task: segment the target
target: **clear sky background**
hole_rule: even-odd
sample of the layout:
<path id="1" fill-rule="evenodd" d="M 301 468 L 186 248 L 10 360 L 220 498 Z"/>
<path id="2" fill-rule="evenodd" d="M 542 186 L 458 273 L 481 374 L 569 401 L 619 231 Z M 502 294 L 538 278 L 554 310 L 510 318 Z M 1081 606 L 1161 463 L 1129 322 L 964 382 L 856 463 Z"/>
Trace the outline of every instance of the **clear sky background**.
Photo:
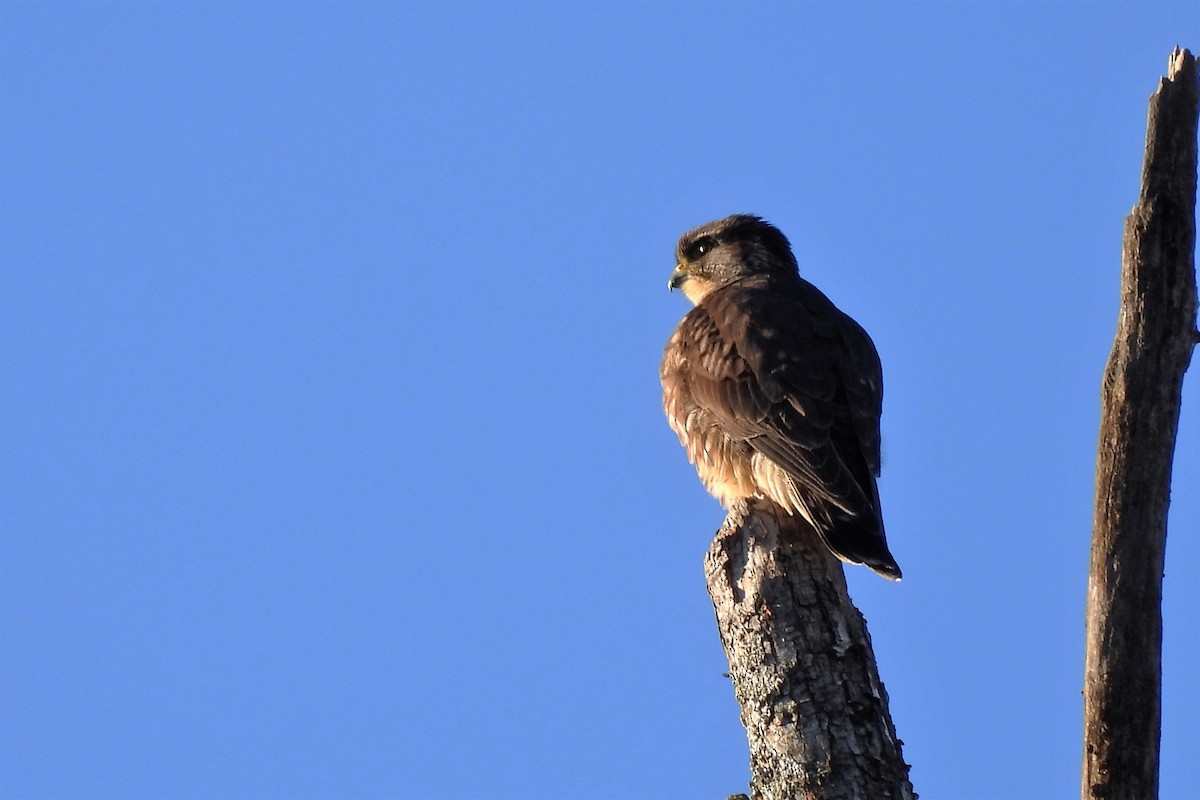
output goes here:
<path id="1" fill-rule="evenodd" d="M 5 3 L 0 4 L 0 352 L 2 371 L 0 510 L 0 794 L 7 798 L 715 799 L 746 788 L 748 754 L 702 574 L 702 556 L 722 518 L 662 418 L 657 371 L 662 346 L 687 304 L 665 289 L 677 235 L 712 218 L 748 210 L 776 222 L 793 240 L 803 272 L 872 333 L 885 367 L 883 500 L 892 548 L 906 574 L 901 585 L 849 568 L 852 594 L 867 618 L 914 784 L 925 800 L 1077 797 L 1080 766 L 1083 622 L 1101 372 L 1116 328 L 1122 221 L 1137 198 L 1147 102 L 1176 42 L 1200 50 L 1200 14 L 1193 3 L 714 4 L 710 3 Z M 1200 798 L 1196 737 L 1200 651 L 1200 384 L 1193 364 L 1179 434 L 1166 569 L 1163 798 Z"/>

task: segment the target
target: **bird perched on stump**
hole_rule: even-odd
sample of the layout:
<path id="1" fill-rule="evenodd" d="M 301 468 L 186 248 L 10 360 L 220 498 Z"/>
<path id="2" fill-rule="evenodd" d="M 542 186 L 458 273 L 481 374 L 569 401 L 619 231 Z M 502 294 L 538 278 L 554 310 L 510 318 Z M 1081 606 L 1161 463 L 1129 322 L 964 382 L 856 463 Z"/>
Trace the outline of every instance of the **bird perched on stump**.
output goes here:
<path id="1" fill-rule="evenodd" d="M 887 579 L 899 580 L 902 572 L 887 547 L 876 479 L 880 471 L 881 364 L 873 342 L 861 326 L 835 306 L 820 290 L 799 276 L 797 263 L 785 234 L 759 217 L 735 214 L 687 232 L 679 240 L 668 288 L 681 290 L 694 305 L 668 340 L 660 370 L 666 415 L 706 489 L 726 506 L 741 498 L 764 498 L 811 524 L 832 553 L 844 562 L 865 565 Z"/>

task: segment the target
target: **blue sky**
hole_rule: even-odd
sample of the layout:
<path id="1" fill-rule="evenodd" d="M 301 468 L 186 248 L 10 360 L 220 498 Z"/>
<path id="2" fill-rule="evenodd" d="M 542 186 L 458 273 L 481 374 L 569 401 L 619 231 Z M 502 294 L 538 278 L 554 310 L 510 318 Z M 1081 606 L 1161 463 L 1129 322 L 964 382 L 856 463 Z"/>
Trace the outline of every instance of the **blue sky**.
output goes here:
<path id="1" fill-rule="evenodd" d="M 804 273 L 872 333 L 885 367 L 883 505 L 903 584 L 849 569 L 852 594 L 867 618 L 914 784 L 924 798 L 1059 798 L 1078 792 L 1084 607 L 1100 376 L 1115 330 L 1122 221 L 1137 197 L 1147 101 L 1176 42 L 1200 49 L 1200 16 L 1191 2 L 856 4 L 569 3 L 7 3 L 0 4 L 0 449 L 0 682 L 0 793 L 9 798 L 718 798 L 746 787 L 747 755 L 700 565 L 723 512 L 700 486 L 659 410 L 658 356 L 687 303 L 664 288 L 681 231 L 732 211 L 763 214 L 790 235 Z M 1200 797 L 1195 743 L 1200 491 L 1200 392 L 1194 368 L 1185 387 L 1165 575 L 1163 798 Z"/>

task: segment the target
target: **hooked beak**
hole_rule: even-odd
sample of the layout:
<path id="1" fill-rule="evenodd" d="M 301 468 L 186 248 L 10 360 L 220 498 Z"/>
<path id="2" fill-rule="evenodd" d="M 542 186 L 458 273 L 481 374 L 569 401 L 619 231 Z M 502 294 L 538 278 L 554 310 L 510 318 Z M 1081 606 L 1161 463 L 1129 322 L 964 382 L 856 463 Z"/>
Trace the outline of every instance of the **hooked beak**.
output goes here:
<path id="1" fill-rule="evenodd" d="M 668 287 L 671 291 L 681 287 L 688 277 L 688 276 L 682 264 L 678 264 L 669 276 Z"/>

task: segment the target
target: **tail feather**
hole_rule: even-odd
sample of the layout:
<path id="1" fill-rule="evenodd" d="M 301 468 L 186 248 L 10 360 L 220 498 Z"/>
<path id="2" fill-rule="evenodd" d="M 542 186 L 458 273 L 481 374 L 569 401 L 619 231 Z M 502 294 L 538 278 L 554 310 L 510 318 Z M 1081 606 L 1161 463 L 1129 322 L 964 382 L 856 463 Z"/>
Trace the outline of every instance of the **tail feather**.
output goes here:
<path id="1" fill-rule="evenodd" d="M 880 526 L 865 525 L 863 520 L 843 516 L 826 529 L 821 526 L 817 527 L 818 532 L 825 544 L 835 556 L 848 563 L 864 565 L 888 580 L 901 581 L 902 571 L 887 547 L 886 540 Z"/>

